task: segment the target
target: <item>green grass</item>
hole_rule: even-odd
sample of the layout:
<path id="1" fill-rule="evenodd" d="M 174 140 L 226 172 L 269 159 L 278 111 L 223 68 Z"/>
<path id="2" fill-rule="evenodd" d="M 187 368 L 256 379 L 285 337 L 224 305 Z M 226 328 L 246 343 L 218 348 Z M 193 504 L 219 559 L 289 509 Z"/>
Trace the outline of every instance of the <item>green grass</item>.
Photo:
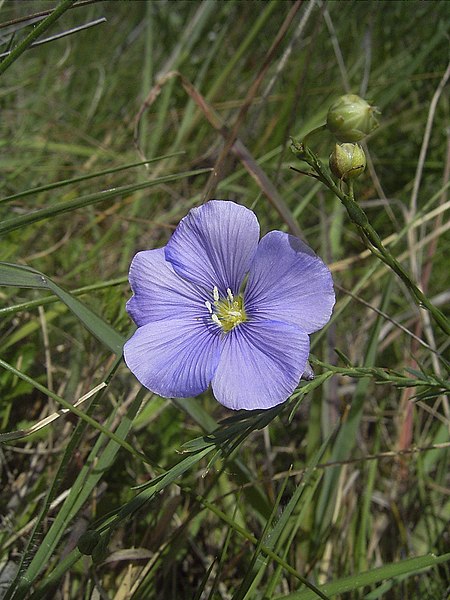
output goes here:
<path id="1" fill-rule="evenodd" d="M 448 591 L 449 450 L 448 339 L 432 312 L 419 309 L 410 292 L 415 284 L 444 315 L 448 300 L 448 193 L 450 162 L 448 88 L 435 97 L 447 68 L 449 3 L 333 1 L 321 6 L 303 3 L 267 64 L 267 54 L 294 3 L 241 1 L 99 2 L 71 8 L 69 3 L 9 1 L 0 4 L 2 51 L 13 51 L 0 66 L 0 262 L 0 312 L 0 598 L 7 598 L 264 600 L 273 599 L 444 599 Z M 231 413 L 216 402 L 209 391 L 195 399 L 166 401 L 141 388 L 123 363 L 119 348 L 134 328 L 125 310 L 128 265 L 136 251 L 164 246 L 180 219 L 211 190 L 210 174 L 240 113 L 237 144 L 222 164 L 215 197 L 234 200 L 256 211 L 263 233 L 275 228 L 299 233 L 330 266 L 338 299 L 330 323 L 311 338 L 315 381 L 302 383 L 287 403 L 265 412 Z M 370 253 L 337 197 L 321 182 L 291 170 L 309 168 L 289 151 L 290 135 L 298 140 L 323 122 L 329 105 L 349 87 L 381 108 L 380 127 L 367 139 L 370 166 L 355 185 L 355 194 L 371 225 L 408 277 Z M 32 49 L 27 44 L 103 17 L 108 21 Z M 335 142 L 323 132 L 310 140 L 311 149 L 326 163 Z M 38 27 L 20 19 L 59 6 L 60 13 Z M 258 89 L 248 95 L 259 73 L 269 65 Z M 155 84 L 159 93 L 140 110 Z M 60 410 L 50 425 L 43 420 Z"/>

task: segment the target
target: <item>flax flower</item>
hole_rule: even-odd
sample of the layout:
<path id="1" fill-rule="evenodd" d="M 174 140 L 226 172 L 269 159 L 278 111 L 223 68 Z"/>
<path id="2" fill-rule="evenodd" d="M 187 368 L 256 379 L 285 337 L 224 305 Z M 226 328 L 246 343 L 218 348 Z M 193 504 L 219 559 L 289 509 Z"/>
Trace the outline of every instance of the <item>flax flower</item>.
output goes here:
<path id="1" fill-rule="evenodd" d="M 214 396 L 221 403 L 231 409 L 267 409 L 285 401 L 294 391 L 307 367 L 309 351 L 309 334 L 321 328 L 329 320 L 334 302 L 333 284 L 329 270 L 307 245 L 295 237 L 279 231 L 271 231 L 259 241 L 259 226 L 255 213 L 231 201 L 213 200 L 191 211 L 178 225 L 167 245 L 163 248 L 139 252 L 133 259 L 130 270 L 130 284 L 134 294 L 127 304 L 127 310 L 139 328 L 125 344 L 124 355 L 128 367 L 145 387 L 163 397 L 191 397 L 203 392 L 211 385 Z"/>

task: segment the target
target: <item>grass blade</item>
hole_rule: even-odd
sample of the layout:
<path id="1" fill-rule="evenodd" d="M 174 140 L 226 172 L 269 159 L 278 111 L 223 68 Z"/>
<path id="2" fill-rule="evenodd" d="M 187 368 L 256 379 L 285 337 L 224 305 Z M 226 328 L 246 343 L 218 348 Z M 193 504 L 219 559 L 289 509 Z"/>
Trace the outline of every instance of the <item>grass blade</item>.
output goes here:
<path id="1" fill-rule="evenodd" d="M 446 562 L 450 561 L 450 553 L 439 556 L 429 555 L 407 559 L 399 562 L 384 565 L 384 566 L 353 576 L 346 577 L 321 587 L 320 589 L 328 595 L 332 596 L 360 589 L 360 588 L 378 583 L 384 580 L 404 575 L 415 575 L 419 570 L 430 568 Z M 309 590 L 307 590 L 277 597 L 276 600 L 316 600 L 316 595 Z"/>
<path id="2" fill-rule="evenodd" d="M 55 294 L 75 315 L 94 336 L 116 354 L 121 355 L 123 346 L 125 340 L 118 332 L 71 294 L 63 289 L 45 275 L 34 269 L 25 266 L 6 263 L 0 263 L 0 286 L 10 286 L 49 290 Z"/>
<path id="3" fill-rule="evenodd" d="M 63 202 L 16 217 L 6 220 L 0 224 L 0 235 L 8 233 L 34 223 L 101 202 L 159 185 L 165 183 L 176 181 L 180 179 L 203 174 L 212 171 L 208 168 L 160 177 L 153 180 L 131 185 L 123 186 L 87 195 L 76 199 Z"/>

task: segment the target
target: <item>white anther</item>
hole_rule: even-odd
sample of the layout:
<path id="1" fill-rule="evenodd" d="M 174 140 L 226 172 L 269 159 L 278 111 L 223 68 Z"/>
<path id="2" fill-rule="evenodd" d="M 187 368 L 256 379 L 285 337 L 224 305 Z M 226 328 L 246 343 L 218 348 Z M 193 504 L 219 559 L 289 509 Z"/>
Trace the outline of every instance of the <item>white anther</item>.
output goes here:
<path id="1" fill-rule="evenodd" d="M 213 294 L 214 302 L 218 302 L 219 300 L 219 292 L 217 286 L 214 286 L 213 290 Z"/>
<path id="2" fill-rule="evenodd" d="M 212 306 L 210 302 L 209 301 L 205 301 L 205 303 L 204 303 L 206 307 L 207 308 L 209 313 L 212 314 Z"/>
<path id="3" fill-rule="evenodd" d="M 227 294 L 228 298 L 232 303 L 234 300 L 234 298 L 230 288 L 227 288 Z"/>
<path id="4" fill-rule="evenodd" d="M 212 320 L 216 325 L 221 326 L 221 323 L 217 315 L 218 314 L 212 314 L 211 317 Z"/>

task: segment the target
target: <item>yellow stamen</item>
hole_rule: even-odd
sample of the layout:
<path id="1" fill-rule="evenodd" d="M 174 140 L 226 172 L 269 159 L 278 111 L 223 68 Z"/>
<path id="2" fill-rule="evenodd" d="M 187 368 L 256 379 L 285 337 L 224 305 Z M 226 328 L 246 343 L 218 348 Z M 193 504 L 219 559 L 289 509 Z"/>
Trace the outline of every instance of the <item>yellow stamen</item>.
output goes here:
<path id="1" fill-rule="evenodd" d="M 224 332 L 228 332 L 241 323 L 247 321 L 247 316 L 245 310 L 242 296 L 234 296 L 230 288 L 227 289 L 227 297 L 220 299 L 218 288 L 215 286 L 213 290 L 214 306 L 214 312 L 210 302 L 206 300 L 205 304 L 211 314 L 211 318 L 215 324 L 220 326 Z"/>

